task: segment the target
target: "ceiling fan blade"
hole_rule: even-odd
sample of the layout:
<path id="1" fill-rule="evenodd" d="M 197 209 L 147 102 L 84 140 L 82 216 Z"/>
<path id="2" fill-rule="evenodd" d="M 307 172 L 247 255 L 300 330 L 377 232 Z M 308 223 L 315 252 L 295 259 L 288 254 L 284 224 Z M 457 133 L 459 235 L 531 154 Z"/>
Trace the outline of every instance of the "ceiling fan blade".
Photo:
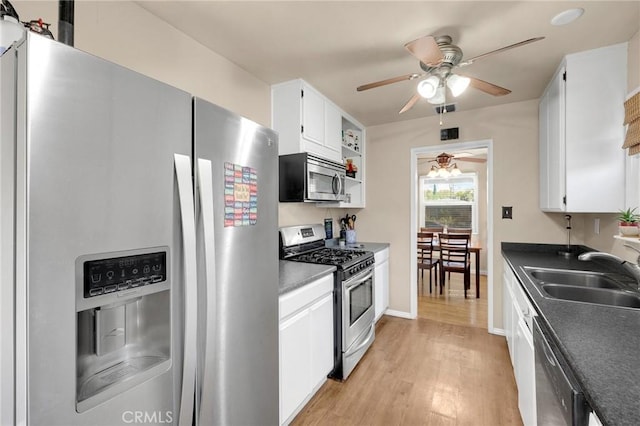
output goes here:
<path id="1" fill-rule="evenodd" d="M 477 163 L 485 163 L 487 160 L 483 158 L 465 157 L 455 157 L 454 161 L 472 162 Z"/>
<path id="2" fill-rule="evenodd" d="M 425 36 L 407 43 L 403 46 L 415 57 L 425 64 L 430 66 L 439 64 L 444 59 L 443 54 L 433 36 Z"/>
<path id="3" fill-rule="evenodd" d="M 473 77 L 465 76 L 470 79 L 470 86 L 476 89 L 484 92 L 491 95 L 496 96 L 503 96 L 511 93 L 511 90 L 507 89 L 485 81 Z"/>
<path id="4" fill-rule="evenodd" d="M 414 74 L 409 74 L 379 81 L 363 85 L 357 87 L 357 91 L 362 91 L 383 86 L 394 83 L 407 80 L 411 80 L 422 77 L 425 74 L 420 74 L 412 73 Z"/>
<path id="5" fill-rule="evenodd" d="M 539 41 L 544 39 L 546 37 L 537 37 L 526 40 L 507 46 L 488 52 L 466 60 L 458 64 L 458 66 L 464 66 L 472 64 L 476 61 L 484 58 L 491 55 L 528 44 Z"/>
<path id="6" fill-rule="evenodd" d="M 419 94 L 415 94 L 410 99 L 399 112 L 399 114 L 401 114 L 407 111 L 412 108 L 415 104 L 421 97 Z"/>

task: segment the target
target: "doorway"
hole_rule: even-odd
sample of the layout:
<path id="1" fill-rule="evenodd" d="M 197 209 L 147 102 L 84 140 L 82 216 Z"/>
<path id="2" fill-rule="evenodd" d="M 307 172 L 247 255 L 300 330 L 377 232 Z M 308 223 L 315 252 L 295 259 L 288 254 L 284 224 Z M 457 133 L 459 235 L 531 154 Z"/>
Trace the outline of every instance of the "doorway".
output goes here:
<path id="1" fill-rule="evenodd" d="M 481 246 L 480 257 L 481 273 L 487 273 L 481 277 L 481 297 L 486 300 L 486 307 L 479 310 L 484 316 L 486 311 L 486 325 L 489 332 L 493 331 L 493 291 L 491 283 L 493 282 L 493 229 L 492 194 L 493 180 L 492 141 L 487 139 L 479 141 L 415 148 L 411 152 L 411 195 L 411 281 L 411 316 L 415 319 L 418 315 L 418 295 L 417 244 L 417 234 L 421 223 L 439 222 L 449 223 L 464 223 L 473 229 L 473 239 Z M 473 209 L 470 202 L 449 200 L 448 203 L 456 205 L 443 208 L 438 201 L 426 201 L 432 204 L 425 209 L 425 201 L 417 197 L 420 190 L 428 181 L 429 191 L 437 192 L 437 182 L 446 183 L 448 187 L 453 187 L 453 181 L 457 181 L 467 191 L 472 191 L 474 179 L 477 184 L 480 179 L 480 189 L 476 185 L 475 193 L 476 205 Z M 432 159 L 444 152 L 454 155 L 448 170 L 453 170 L 453 163 L 460 172 L 456 178 L 452 177 L 445 179 L 437 174 L 428 180 L 420 180 L 421 176 L 425 176 L 432 166 L 437 170 L 437 162 Z M 473 272 L 470 296 L 475 298 L 475 276 Z M 425 291 L 429 294 L 428 272 L 425 270 Z M 460 309 L 460 300 L 450 305 L 452 310 Z M 434 309 L 442 309 L 444 297 Z M 447 211 L 438 218 L 439 210 Z M 421 298 L 421 303 L 425 302 L 425 298 Z M 445 292 L 450 290 L 445 286 Z M 456 285 L 462 286 L 461 281 Z M 456 283 L 453 276 L 452 283 Z M 466 196 L 467 200 L 473 198 Z"/>

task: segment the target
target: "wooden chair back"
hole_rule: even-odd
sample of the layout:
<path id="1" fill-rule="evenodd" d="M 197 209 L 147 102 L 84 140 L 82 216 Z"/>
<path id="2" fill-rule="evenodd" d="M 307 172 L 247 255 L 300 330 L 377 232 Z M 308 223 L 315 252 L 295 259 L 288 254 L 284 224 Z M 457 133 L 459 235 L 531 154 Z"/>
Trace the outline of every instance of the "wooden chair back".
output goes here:
<path id="1" fill-rule="evenodd" d="M 441 227 L 422 227 L 420 228 L 420 232 L 430 232 L 435 234 L 436 233 L 441 233 L 444 231 L 444 227 L 440 226 Z"/>
<path id="2" fill-rule="evenodd" d="M 417 234 L 418 262 L 421 263 L 426 263 L 425 261 L 433 261 L 433 252 L 434 232 L 420 232 Z"/>
<path id="3" fill-rule="evenodd" d="M 469 252 L 471 234 L 453 233 L 447 233 L 439 235 L 440 254 L 440 258 L 447 269 L 466 269 L 469 265 L 470 256 Z"/>
<path id="4" fill-rule="evenodd" d="M 472 231 L 472 229 L 470 228 L 448 228 L 447 231 L 447 233 L 454 234 L 467 234 L 471 235 Z"/>

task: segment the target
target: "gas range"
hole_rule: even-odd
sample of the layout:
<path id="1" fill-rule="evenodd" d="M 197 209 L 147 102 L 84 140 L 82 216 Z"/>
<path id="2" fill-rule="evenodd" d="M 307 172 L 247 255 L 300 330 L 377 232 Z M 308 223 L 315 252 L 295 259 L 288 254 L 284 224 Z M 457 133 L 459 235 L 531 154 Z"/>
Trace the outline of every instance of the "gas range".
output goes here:
<path id="1" fill-rule="evenodd" d="M 374 282 L 374 254 L 369 251 L 324 247 L 325 230 L 322 224 L 280 228 L 280 259 L 300 262 L 333 265 L 337 268 L 334 274 L 334 367 L 329 376 L 338 380 L 346 380 L 375 339 L 374 308 L 375 293 Z"/>
<path id="2" fill-rule="evenodd" d="M 324 264 L 336 266 L 342 272 L 343 278 L 347 278 L 352 275 L 374 264 L 374 254 L 368 251 L 349 249 L 343 249 L 331 247 L 325 247 L 324 240 L 324 227 L 319 224 L 314 225 L 310 225 L 282 228 L 280 230 L 281 258 L 287 260 L 306 263 Z"/>

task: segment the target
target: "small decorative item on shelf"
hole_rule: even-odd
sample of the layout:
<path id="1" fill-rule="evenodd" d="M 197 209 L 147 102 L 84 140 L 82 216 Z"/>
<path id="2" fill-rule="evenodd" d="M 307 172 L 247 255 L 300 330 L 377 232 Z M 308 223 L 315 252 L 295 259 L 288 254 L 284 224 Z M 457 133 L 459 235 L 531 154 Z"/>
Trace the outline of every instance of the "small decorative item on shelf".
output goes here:
<path id="1" fill-rule="evenodd" d="M 343 131 L 343 141 L 344 145 L 351 149 L 355 151 L 359 151 L 360 136 L 360 132 L 352 129 L 348 129 L 345 131 Z"/>
<path id="2" fill-rule="evenodd" d="M 353 164 L 353 160 L 351 159 L 346 159 L 346 163 L 345 166 L 346 170 L 346 174 L 348 177 L 355 178 L 357 170 L 357 166 Z"/>
<path id="3" fill-rule="evenodd" d="M 639 216 L 636 212 L 637 207 L 632 209 L 620 210 L 618 218 L 619 222 L 619 229 L 620 235 L 625 236 L 635 236 L 639 234 L 638 223 Z"/>

